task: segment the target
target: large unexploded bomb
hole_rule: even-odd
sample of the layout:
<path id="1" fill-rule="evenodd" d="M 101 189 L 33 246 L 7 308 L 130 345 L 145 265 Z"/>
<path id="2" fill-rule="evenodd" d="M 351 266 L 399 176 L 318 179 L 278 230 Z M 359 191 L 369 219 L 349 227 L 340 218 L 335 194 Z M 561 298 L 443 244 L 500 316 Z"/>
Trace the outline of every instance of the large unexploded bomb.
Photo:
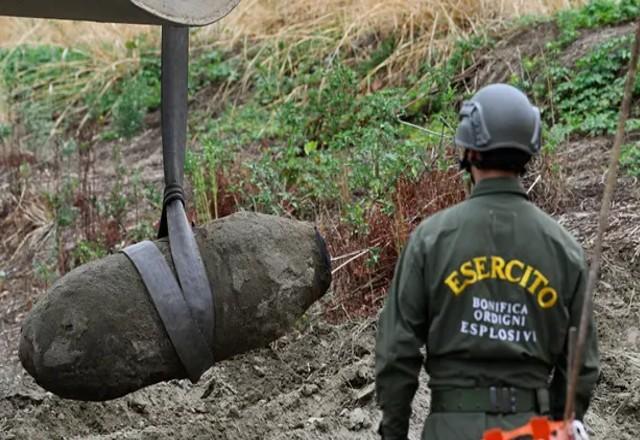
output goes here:
<path id="1" fill-rule="evenodd" d="M 116 254 L 76 269 L 55 283 L 45 297 L 37 303 L 23 325 L 19 356 L 24 366 L 42 387 L 63 397 L 85 400 L 104 400 L 118 397 L 151 384 L 175 378 L 185 378 L 186 374 L 146 288 L 131 261 L 123 254 Z M 214 298 L 215 322 L 212 351 L 216 362 L 267 344 L 284 334 L 309 306 L 326 292 L 331 280 L 329 258 L 323 241 L 311 224 L 265 215 L 241 213 L 213 222 L 194 231 Z M 167 239 L 155 242 L 173 270 Z"/>

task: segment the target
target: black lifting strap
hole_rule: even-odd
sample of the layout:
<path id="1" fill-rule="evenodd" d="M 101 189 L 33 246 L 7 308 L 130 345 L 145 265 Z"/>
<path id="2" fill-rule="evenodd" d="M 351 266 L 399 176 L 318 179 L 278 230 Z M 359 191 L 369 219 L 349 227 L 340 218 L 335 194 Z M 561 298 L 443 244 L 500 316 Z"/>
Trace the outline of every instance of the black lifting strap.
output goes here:
<path id="1" fill-rule="evenodd" d="M 164 202 L 159 234 L 159 239 L 168 236 L 172 260 L 177 274 L 177 280 L 162 254 L 154 243 L 147 241 L 129 247 L 123 250 L 138 270 L 171 341 L 191 381 L 195 383 L 214 362 L 212 349 L 214 340 L 214 313 L 213 298 L 206 272 L 193 232 L 186 215 L 183 185 L 187 122 L 187 96 L 189 36 L 188 28 L 164 25 L 162 33 L 162 129 L 165 184 Z"/>

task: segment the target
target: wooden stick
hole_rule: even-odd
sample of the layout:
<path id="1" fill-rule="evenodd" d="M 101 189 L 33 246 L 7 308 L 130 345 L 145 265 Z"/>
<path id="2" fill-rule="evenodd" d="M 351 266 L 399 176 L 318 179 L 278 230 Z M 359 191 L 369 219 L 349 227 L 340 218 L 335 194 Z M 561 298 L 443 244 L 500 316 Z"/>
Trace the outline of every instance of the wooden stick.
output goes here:
<path id="1" fill-rule="evenodd" d="M 575 356 L 577 340 L 577 335 L 578 329 L 575 327 L 570 327 L 567 342 L 568 347 L 567 366 L 567 371 L 573 371 L 574 368 L 573 363 Z M 569 395 L 569 381 L 567 381 L 567 395 Z"/>
<path id="2" fill-rule="evenodd" d="M 636 28 L 635 39 L 631 54 L 631 59 L 625 86 L 617 130 L 612 150 L 605 190 L 603 196 L 600 214 L 598 231 L 592 263 L 590 268 L 579 328 L 578 337 L 573 360 L 570 362 L 571 366 L 563 420 L 568 423 L 574 418 L 577 386 L 583 356 L 585 348 L 590 316 L 592 309 L 593 296 L 599 273 L 601 264 L 604 234 L 609 225 L 609 215 L 616 183 L 626 122 L 629 116 L 632 93 L 635 81 L 640 51 L 640 20 Z"/>

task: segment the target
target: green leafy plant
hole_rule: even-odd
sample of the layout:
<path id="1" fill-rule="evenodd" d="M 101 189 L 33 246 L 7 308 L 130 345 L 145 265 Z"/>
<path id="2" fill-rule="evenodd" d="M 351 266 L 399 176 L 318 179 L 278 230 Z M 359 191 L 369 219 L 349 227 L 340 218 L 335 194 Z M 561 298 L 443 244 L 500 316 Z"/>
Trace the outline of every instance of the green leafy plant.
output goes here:
<path id="1" fill-rule="evenodd" d="M 125 188 L 125 177 L 128 171 L 123 161 L 121 149 L 118 144 L 114 144 L 112 151 L 112 161 L 114 166 L 115 174 L 109 195 L 103 208 L 105 214 L 115 220 L 119 226 L 124 226 L 126 213 L 129 202 L 129 196 Z"/>
<path id="2" fill-rule="evenodd" d="M 4 123 L 0 122 L 0 143 L 4 142 L 10 136 L 12 132 L 12 128 L 11 125 Z"/>
<path id="3" fill-rule="evenodd" d="M 132 241 L 137 242 L 145 240 L 151 240 L 155 238 L 157 234 L 156 230 L 151 222 L 147 220 L 140 220 L 129 232 L 129 237 Z"/>
<path id="4" fill-rule="evenodd" d="M 189 85 L 193 92 L 203 87 L 223 82 L 230 82 L 237 81 L 240 77 L 240 72 L 238 62 L 228 54 L 216 49 L 211 49 L 205 51 L 194 57 L 189 69 L 190 77 Z"/>
<path id="5" fill-rule="evenodd" d="M 456 40 L 452 51 L 449 57 L 441 63 L 434 63 L 432 59 L 423 64 L 420 72 L 420 76 L 411 82 L 411 86 L 407 93 L 407 101 L 405 109 L 408 116 L 415 117 L 426 115 L 445 114 L 454 111 L 454 104 L 459 97 L 459 93 L 452 81 L 457 75 L 473 64 L 475 55 L 479 52 L 492 47 L 495 42 L 493 38 L 484 33 Z"/>
<path id="6" fill-rule="evenodd" d="M 56 269 L 56 265 L 55 258 L 52 257 L 48 260 L 42 260 L 38 259 L 34 260 L 33 267 L 35 278 L 46 287 L 50 286 L 55 280 L 55 279 L 59 278 L 59 273 Z"/>
<path id="7" fill-rule="evenodd" d="M 72 261 L 72 266 L 75 267 L 79 266 L 106 256 L 108 252 L 103 245 L 95 241 L 80 240 L 74 247 L 71 253 Z"/>
<path id="8" fill-rule="evenodd" d="M 147 114 L 148 108 L 145 104 L 145 96 L 148 91 L 145 84 L 140 79 L 136 78 L 129 81 L 124 85 L 122 94 L 117 99 L 112 109 L 113 115 L 113 122 L 116 134 L 120 137 L 130 138 L 139 132 L 143 127 L 144 116 Z"/>
<path id="9" fill-rule="evenodd" d="M 623 146 L 621 158 L 621 164 L 626 173 L 631 176 L 635 177 L 640 178 L 640 143 L 636 143 Z"/>
<path id="10" fill-rule="evenodd" d="M 78 179 L 73 177 L 65 177 L 57 191 L 46 194 L 47 200 L 54 214 L 56 225 L 60 228 L 68 227 L 73 225 L 78 214 L 78 209 L 74 206 L 75 194 L 79 184 Z"/>
<path id="11" fill-rule="evenodd" d="M 244 192 L 252 208 L 280 213 L 292 212 L 299 216 L 311 216 L 318 205 L 338 206 L 343 210 L 345 219 L 355 225 L 363 226 L 366 207 L 389 199 L 399 176 L 416 176 L 424 166 L 422 159 L 425 149 L 425 139 L 409 134 L 397 119 L 403 112 L 405 93 L 404 89 L 387 89 L 363 95 L 359 91 L 357 74 L 346 66 L 337 65 L 325 71 L 322 84 L 309 92 L 305 100 L 287 102 L 278 109 L 276 139 L 271 140 L 269 148 L 259 160 L 250 162 L 245 165 L 249 175 L 249 190 Z"/>
<path id="12" fill-rule="evenodd" d="M 631 42 L 628 36 L 608 40 L 577 61 L 574 68 L 556 68 L 552 73 L 552 78 L 554 85 L 552 104 L 558 113 L 559 122 L 571 127 L 572 131 L 594 135 L 605 133 L 612 133 L 615 129 L 624 86 L 624 67 L 629 63 Z M 636 87 L 636 93 L 640 91 L 640 87 Z"/>
<path id="13" fill-rule="evenodd" d="M 558 14 L 556 20 L 560 33 L 559 37 L 552 44 L 553 47 L 564 47 L 574 41 L 578 35 L 580 29 L 587 29 L 617 24 L 623 22 L 632 20 L 640 16 L 640 0 L 591 0 L 584 6 L 580 8 L 564 10 Z"/>

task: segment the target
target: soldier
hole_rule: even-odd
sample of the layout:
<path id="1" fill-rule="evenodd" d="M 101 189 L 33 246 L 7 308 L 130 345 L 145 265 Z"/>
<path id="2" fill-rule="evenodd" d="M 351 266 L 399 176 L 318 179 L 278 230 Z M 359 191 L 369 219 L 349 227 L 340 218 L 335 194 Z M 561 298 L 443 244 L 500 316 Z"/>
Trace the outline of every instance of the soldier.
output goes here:
<path id="1" fill-rule="evenodd" d="M 474 187 L 468 200 L 428 218 L 413 232 L 398 262 L 386 304 L 379 318 L 376 351 L 376 389 L 383 416 L 379 432 L 385 440 L 407 439 L 412 400 L 418 385 L 419 370 L 423 363 L 430 378 L 431 412 L 425 423 L 422 438 L 432 440 L 479 440 L 488 428 L 512 429 L 524 425 L 535 415 L 548 415 L 557 419 L 562 418 L 567 378 L 567 340 L 570 327 L 578 326 L 585 293 L 587 270 L 582 249 L 573 237 L 550 217 L 530 202 L 518 179 L 532 156 L 539 152 L 541 143 L 540 112 L 521 91 L 509 85 L 495 84 L 484 88 L 462 106 L 455 144 L 464 151 L 461 167 L 470 173 Z M 599 358 L 594 323 L 591 315 L 590 329 L 580 375 L 576 406 L 576 419 L 581 420 L 587 408 L 599 371 Z M 426 361 L 420 352 L 426 346 Z"/>

